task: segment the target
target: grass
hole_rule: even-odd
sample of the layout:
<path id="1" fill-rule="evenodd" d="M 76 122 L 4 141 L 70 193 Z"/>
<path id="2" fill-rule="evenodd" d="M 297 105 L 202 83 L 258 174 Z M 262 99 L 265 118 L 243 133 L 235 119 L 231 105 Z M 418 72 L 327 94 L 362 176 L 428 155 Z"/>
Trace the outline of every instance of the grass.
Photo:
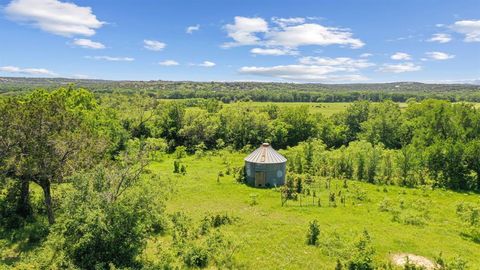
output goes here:
<path id="1" fill-rule="evenodd" d="M 249 105 L 255 108 L 260 108 L 265 106 L 269 104 L 274 104 L 280 107 L 288 107 L 309 106 L 310 112 L 315 113 L 321 113 L 326 116 L 330 116 L 333 114 L 345 111 L 346 109 L 351 103 L 347 102 L 329 103 L 313 103 L 291 102 L 248 102 Z M 225 104 L 225 106 L 232 106 L 229 104 Z"/>
<path id="2" fill-rule="evenodd" d="M 329 207 L 325 180 L 320 180 L 318 193 L 323 206 L 305 206 L 307 199 L 303 200 L 302 206 L 297 202 L 288 202 L 287 206 L 282 207 L 279 192 L 272 189 L 259 189 L 236 183 L 232 176 L 225 175 L 217 182 L 218 171 L 226 172 L 226 163 L 230 163 L 234 166 L 242 166 L 245 154 L 221 152 L 222 153 L 199 158 L 192 156 L 183 159 L 188 166 L 186 175 L 173 174 L 173 158 L 167 157 L 162 161 L 152 163 L 150 169 L 160 173 L 161 177 L 175 180 L 177 191 L 167 203 L 167 212 L 183 211 L 198 222 L 206 213 L 227 213 L 240 219 L 234 224 L 222 228 L 239 246 L 235 255 L 236 260 L 247 269 L 333 269 L 337 258 L 342 256 L 343 248 L 338 246 L 351 241 L 365 229 L 370 233 L 376 252 L 376 261 L 387 262 L 392 253 L 411 253 L 433 258 L 441 253 L 447 258 L 461 255 L 474 268 L 480 266 L 480 244 L 474 242 L 461 236 L 462 225 L 455 213 L 456 204 L 465 201 L 479 201 L 479 195 L 438 190 L 411 189 L 391 186 L 382 187 L 350 180 L 348 191 L 342 188 L 343 182 L 334 180 L 331 185 L 332 190 L 343 190 L 344 194 L 348 194 L 345 206 L 340 204 L 336 207 Z M 379 211 L 379 205 L 386 197 L 395 202 L 404 201 L 406 206 L 420 200 L 425 203 L 428 216 L 425 225 L 410 225 L 392 220 L 392 213 Z M 318 247 L 305 245 L 308 222 L 314 219 L 318 220 L 321 232 Z M 363 201 L 353 199 L 353 189 L 363 190 L 367 195 L 367 199 Z M 407 216 L 416 210 L 408 209 L 401 213 Z M 252 195 L 256 196 L 257 204 L 251 205 Z M 333 235 L 340 237 L 340 241 L 335 241 Z"/>

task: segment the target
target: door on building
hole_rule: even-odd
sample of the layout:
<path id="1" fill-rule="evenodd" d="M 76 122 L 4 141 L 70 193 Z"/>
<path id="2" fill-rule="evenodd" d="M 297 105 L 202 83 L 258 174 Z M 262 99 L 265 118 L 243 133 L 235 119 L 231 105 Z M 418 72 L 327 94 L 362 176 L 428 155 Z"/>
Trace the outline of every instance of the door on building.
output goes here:
<path id="1" fill-rule="evenodd" d="M 265 172 L 261 171 L 257 171 L 256 173 L 255 171 L 255 186 L 260 187 L 264 187 L 265 185 L 266 180 L 265 177 Z"/>

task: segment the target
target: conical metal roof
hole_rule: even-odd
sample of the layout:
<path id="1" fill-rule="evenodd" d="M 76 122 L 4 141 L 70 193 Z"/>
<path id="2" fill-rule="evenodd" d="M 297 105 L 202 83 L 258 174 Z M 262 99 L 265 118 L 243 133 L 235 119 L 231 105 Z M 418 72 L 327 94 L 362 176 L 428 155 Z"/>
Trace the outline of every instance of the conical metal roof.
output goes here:
<path id="1" fill-rule="evenodd" d="M 243 160 L 254 163 L 270 164 L 283 163 L 287 161 L 287 159 L 272 148 L 269 143 L 264 143 Z"/>

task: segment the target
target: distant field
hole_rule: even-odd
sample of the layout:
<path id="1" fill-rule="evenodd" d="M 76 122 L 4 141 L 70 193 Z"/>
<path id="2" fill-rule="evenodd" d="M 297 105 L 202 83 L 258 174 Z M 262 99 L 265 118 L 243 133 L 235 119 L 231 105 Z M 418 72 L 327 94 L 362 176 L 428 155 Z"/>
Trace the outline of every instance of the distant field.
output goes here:
<path id="1" fill-rule="evenodd" d="M 393 253 L 412 253 L 428 257 L 432 259 L 441 252 L 448 258 L 459 255 L 469 261 L 469 266 L 480 266 L 480 245 L 461 236 L 461 224 L 455 213 L 456 205 L 463 201 L 478 201 L 478 195 L 458 193 L 452 191 L 411 189 L 391 186 L 383 187 L 349 180 L 348 189 L 343 189 L 341 181 L 333 181 L 332 188 L 335 192 L 342 190 L 347 196 L 345 206 L 340 204 L 336 208 L 328 206 L 325 180 L 320 180 L 318 192 L 323 207 L 313 205 L 305 198 L 300 206 L 299 202 L 289 202 L 285 208 L 281 206 L 279 192 L 272 189 L 258 189 L 234 182 L 233 177 L 226 175 L 217 183 L 218 171 L 226 172 L 226 163 L 236 166 L 242 165 L 245 154 L 223 152 L 219 155 L 200 158 L 192 156 L 183 160 L 188 167 L 186 176 L 172 174 L 173 158 L 166 157 L 163 161 L 152 163 L 150 169 L 159 173 L 163 179 L 169 179 L 175 183 L 176 194 L 167 203 L 167 212 L 184 211 L 198 222 L 207 213 L 226 213 L 240 219 L 236 223 L 221 228 L 239 245 L 234 257 L 247 269 L 333 269 L 337 258 L 341 256 L 342 242 L 349 242 L 365 229 L 370 233 L 378 261 L 387 262 Z M 405 205 L 425 203 L 428 210 L 428 217 L 425 225 L 407 225 L 393 221 L 391 213 L 379 211 L 379 206 L 386 198 L 398 204 L 402 201 Z M 321 230 L 320 247 L 306 246 L 305 239 L 308 223 L 316 218 Z M 349 198 L 354 190 L 362 190 L 367 196 L 364 202 Z M 251 195 L 257 196 L 258 205 L 251 205 Z M 168 237 L 160 237 L 153 242 L 169 241 Z M 333 104 L 332 110 L 341 110 L 340 104 Z M 154 254 L 154 246 L 149 245 L 149 254 Z M 411 209 L 406 213 L 415 216 L 415 212 Z"/>
<path id="2" fill-rule="evenodd" d="M 327 103 L 313 103 L 291 102 L 248 102 L 249 105 L 260 108 L 269 104 L 274 104 L 282 107 L 309 106 L 311 113 L 321 113 L 326 116 L 330 116 L 336 113 L 342 112 L 346 110 L 351 103 L 349 102 Z M 402 110 L 408 107 L 407 103 L 398 103 Z M 480 103 L 472 103 L 476 108 L 480 108 Z M 224 104 L 224 106 L 231 106 L 231 104 Z"/>
<path id="3" fill-rule="evenodd" d="M 291 102 L 293 103 L 287 102 L 248 102 L 251 106 L 256 107 L 261 107 L 265 106 L 269 104 L 275 104 L 282 107 L 308 106 L 313 113 L 321 113 L 327 116 L 344 111 L 351 103 L 346 102 L 336 103 L 311 103 Z M 228 104 L 225 106 L 229 106 Z"/>

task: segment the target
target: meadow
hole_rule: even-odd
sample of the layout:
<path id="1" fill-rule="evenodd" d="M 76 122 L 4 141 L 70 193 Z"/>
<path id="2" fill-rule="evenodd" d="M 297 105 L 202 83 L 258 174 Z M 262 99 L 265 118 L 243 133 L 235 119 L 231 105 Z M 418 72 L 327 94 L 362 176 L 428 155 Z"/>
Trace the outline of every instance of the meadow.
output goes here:
<path id="1" fill-rule="evenodd" d="M 331 190 L 354 193 L 355 188 L 360 190 L 367 196 L 361 200 L 348 195 L 344 205 L 339 203 L 336 207 L 329 206 L 326 179 L 318 179 L 318 197 L 323 205 L 313 204 L 309 198 L 304 198 L 300 206 L 300 201 L 289 201 L 285 206 L 281 206 L 280 192 L 275 189 L 260 189 L 237 183 L 232 176 L 224 174 L 229 166 L 242 166 L 245 153 L 222 151 L 214 154 L 209 153 L 202 157 L 188 156 L 182 160 L 188 165 L 186 175 L 172 173 L 174 157 L 165 156 L 162 161 L 152 163 L 149 169 L 158 173 L 162 179 L 174 183 L 175 193 L 167 203 L 167 212 L 172 213 L 179 211 L 186 213 L 199 223 L 206 214 L 227 214 L 239 219 L 233 224 L 221 228 L 237 245 L 234 256 L 238 264 L 246 269 L 334 269 L 337 259 L 342 259 L 348 251 L 349 247 L 347 243 L 354 241 L 363 230 L 367 230 L 372 238 L 376 261 L 388 263 L 394 254 L 407 253 L 424 256 L 432 260 L 441 254 L 448 258 L 460 256 L 472 266 L 480 265 L 480 245 L 462 236 L 462 224 L 455 213 L 457 204 L 464 202 L 479 202 L 478 194 L 471 193 L 461 193 L 445 190 L 426 188 L 405 188 L 393 186 L 379 186 L 356 181 L 348 181 L 348 189 L 343 188 L 343 182 L 339 180 L 331 180 Z M 426 204 L 427 217 L 424 224 L 407 224 L 393 221 L 391 213 L 380 210 L 382 204 L 387 201 L 405 204 Z M 318 220 L 321 232 L 318 246 L 309 246 L 305 244 L 308 225 L 311 220 Z M 407 207 L 405 214 L 414 216 L 421 213 Z M 156 241 L 169 241 L 167 236 Z M 155 254 L 155 249 L 151 248 L 148 252 Z M 224 176 L 219 178 L 219 172 L 223 172 Z"/>

